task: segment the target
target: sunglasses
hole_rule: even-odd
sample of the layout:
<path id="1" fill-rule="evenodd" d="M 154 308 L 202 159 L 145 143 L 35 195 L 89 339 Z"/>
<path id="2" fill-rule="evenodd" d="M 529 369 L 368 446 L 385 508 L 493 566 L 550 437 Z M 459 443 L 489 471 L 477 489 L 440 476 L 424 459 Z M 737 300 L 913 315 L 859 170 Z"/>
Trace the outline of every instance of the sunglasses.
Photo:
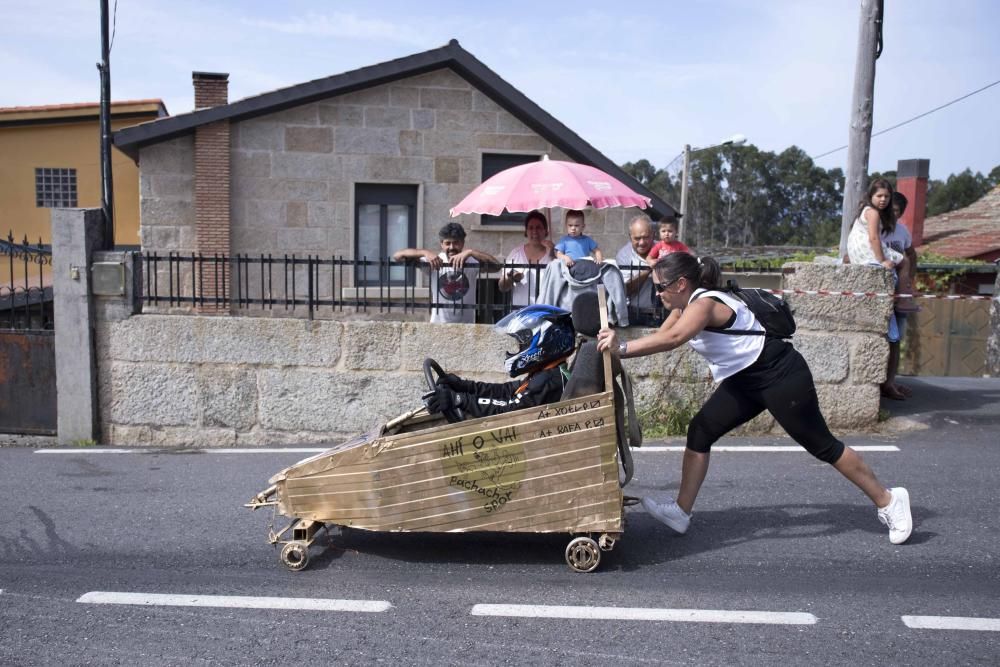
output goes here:
<path id="1" fill-rule="evenodd" d="M 667 283 L 654 283 L 654 288 L 658 295 L 666 291 L 669 286 L 677 282 L 679 278 L 674 280 Z"/>

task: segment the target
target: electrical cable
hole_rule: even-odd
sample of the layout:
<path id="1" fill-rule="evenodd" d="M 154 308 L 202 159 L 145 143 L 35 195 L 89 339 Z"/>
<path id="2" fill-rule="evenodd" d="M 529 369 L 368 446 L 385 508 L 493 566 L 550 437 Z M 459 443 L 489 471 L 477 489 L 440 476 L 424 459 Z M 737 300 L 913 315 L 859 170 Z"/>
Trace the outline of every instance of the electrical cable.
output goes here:
<path id="1" fill-rule="evenodd" d="M 116 29 L 116 25 L 117 5 L 119 1 L 115 0 L 113 11 L 112 29 L 112 33 L 109 46 L 109 54 L 113 48 L 114 41 Z"/>
<path id="2" fill-rule="evenodd" d="M 876 44 L 875 61 L 882 55 L 884 45 L 883 40 L 884 7 L 884 0 L 878 0 L 877 17 L 875 20 L 876 30 Z"/>
<path id="3" fill-rule="evenodd" d="M 918 115 L 894 125 L 876 132 L 872 133 L 871 137 L 873 138 L 903 126 L 933 113 L 974 95 L 984 91 L 996 85 L 1000 84 L 1000 79 L 985 86 Z M 839 147 L 811 157 L 813 161 L 839 151 L 848 148 L 848 144 Z"/>

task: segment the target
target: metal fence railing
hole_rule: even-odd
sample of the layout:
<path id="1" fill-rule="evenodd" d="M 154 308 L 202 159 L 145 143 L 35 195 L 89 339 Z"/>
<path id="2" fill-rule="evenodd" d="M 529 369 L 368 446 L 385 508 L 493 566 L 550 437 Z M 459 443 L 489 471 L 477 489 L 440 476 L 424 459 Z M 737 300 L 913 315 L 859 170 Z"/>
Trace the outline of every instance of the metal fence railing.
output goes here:
<path id="1" fill-rule="evenodd" d="M 51 265 L 52 261 L 51 248 L 41 243 L 31 245 L 25 237 L 21 243 L 16 243 L 12 232 L 4 239 L 0 238 L 0 328 L 13 329 L 36 329 L 49 330 L 53 328 Z"/>
<path id="2" fill-rule="evenodd" d="M 431 289 L 436 279 L 424 263 L 413 261 L 399 262 L 384 258 L 379 259 L 260 254 L 210 255 L 171 252 L 166 254 L 145 253 L 137 255 L 142 267 L 141 299 L 147 311 L 193 308 L 221 309 L 249 313 L 283 313 L 293 317 L 330 318 L 346 313 L 413 315 L 428 314 L 435 310 L 474 310 L 476 322 L 491 323 L 525 304 L 512 302 L 512 293 L 499 290 L 498 280 L 505 272 L 519 271 L 533 291 L 529 290 L 528 303 L 538 302 L 544 265 L 507 263 L 501 266 L 477 265 L 474 299 L 446 300 L 440 290 Z M 663 308 L 630 306 L 630 320 L 647 322 L 662 321 Z"/>

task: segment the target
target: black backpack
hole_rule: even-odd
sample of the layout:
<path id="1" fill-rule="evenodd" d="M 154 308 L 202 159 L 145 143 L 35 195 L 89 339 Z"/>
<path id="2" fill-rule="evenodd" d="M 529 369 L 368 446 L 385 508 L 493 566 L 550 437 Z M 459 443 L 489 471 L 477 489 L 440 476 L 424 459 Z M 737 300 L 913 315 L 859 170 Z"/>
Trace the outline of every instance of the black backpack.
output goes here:
<path id="1" fill-rule="evenodd" d="M 767 290 L 755 288 L 742 289 L 732 281 L 728 281 L 726 288 L 722 290 L 743 301 L 765 330 L 759 331 L 724 329 L 708 326 L 704 330 L 729 335 L 765 335 L 780 339 L 791 338 L 797 328 L 792 311 L 786 301 Z"/>

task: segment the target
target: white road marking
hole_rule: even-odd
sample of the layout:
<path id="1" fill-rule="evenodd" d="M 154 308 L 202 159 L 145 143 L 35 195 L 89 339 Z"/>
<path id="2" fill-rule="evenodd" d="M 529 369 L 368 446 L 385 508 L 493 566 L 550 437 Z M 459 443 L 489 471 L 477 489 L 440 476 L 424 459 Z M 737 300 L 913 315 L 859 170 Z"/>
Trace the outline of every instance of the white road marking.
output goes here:
<path id="1" fill-rule="evenodd" d="M 139 450 L 111 448 L 75 448 L 73 449 L 36 449 L 33 453 L 40 454 L 88 454 L 92 453 L 107 454 L 125 454 L 132 453 Z"/>
<path id="2" fill-rule="evenodd" d="M 806 453 L 805 449 L 799 445 L 781 446 L 727 446 L 713 445 L 712 452 L 750 452 L 754 453 L 773 452 L 799 452 Z M 892 445 L 862 445 L 858 446 L 851 446 L 852 450 L 863 452 L 896 452 L 900 451 L 899 447 Z M 656 452 L 681 452 L 685 450 L 685 446 L 645 446 L 631 450 L 635 453 Z"/>
<path id="3" fill-rule="evenodd" d="M 234 454 L 271 453 L 320 453 L 326 451 L 331 448 L 258 448 L 206 449 L 198 450 L 205 453 Z"/>
<path id="4" fill-rule="evenodd" d="M 908 627 L 916 629 L 959 630 L 1000 632 L 1000 619 L 994 618 L 960 617 L 936 616 L 901 616 L 903 623 Z"/>
<path id="5" fill-rule="evenodd" d="M 475 604 L 470 614 L 478 616 L 494 616 L 602 620 L 629 620 L 716 623 L 799 625 L 812 625 L 817 623 L 816 617 L 810 613 L 786 612 L 641 608 L 496 604 Z"/>
<path id="6" fill-rule="evenodd" d="M 383 601 L 273 597 L 193 595 L 136 593 L 95 591 L 86 593 L 75 601 L 79 603 L 129 605 L 208 607 L 325 611 L 366 612 L 383 612 L 393 607 L 389 602 Z"/>
<path id="7" fill-rule="evenodd" d="M 52 449 L 36 449 L 33 453 L 42 454 L 126 454 L 159 453 L 167 449 L 174 451 L 187 451 L 211 454 L 250 454 L 317 453 L 326 452 L 328 448 L 185 448 L 131 448 L 130 449 L 112 448 Z M 806 452 L 804 448 L 797 445 L 781 446 L 724 446 L 716 445 L 712 447 L 712 452 L 744 452 L 749 453 Z M 859 445 L 850 447 L 858 452 L 900 452 L 899 447 L 894 445 Z M 649 446 L 633 449 L 633 453 L 666 452 L 684 452 L 685 446 Z"/>

